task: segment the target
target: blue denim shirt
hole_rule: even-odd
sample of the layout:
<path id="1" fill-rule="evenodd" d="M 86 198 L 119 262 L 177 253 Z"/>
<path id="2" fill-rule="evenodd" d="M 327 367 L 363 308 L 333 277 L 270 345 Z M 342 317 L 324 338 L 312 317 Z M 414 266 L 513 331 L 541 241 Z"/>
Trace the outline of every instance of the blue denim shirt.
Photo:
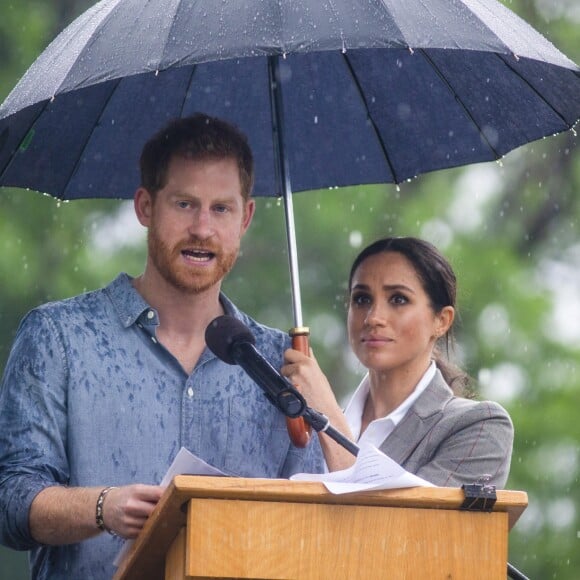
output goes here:
<path id="1" fill-rule="evenodd" d="M 105 534 L 74 545 L 50 547 L 36 544 L 29 533 L 28 514 L 32 499 L 46 486 L 103 486 L 136 483 L 158 484 L 181 446 L 227 473 L 247 477 L 285 478 L 298 471 L 322 471 L 323 461 L 317 438 L 304 450 L 291 446 L 283 415 L 271 405 L 257 385 L 238 367 L 225 364 L 206 348 L 190 376 L 177 361 L 154 337 L 159 316 L 132 287 L 130 277 L 123 273 L 106 288 L 62 301 L 46 304 L 29 312 L 20 325 L 4 374 L 0 394 L 0 541 L 15 549 L 31 549 L 32 574 L 36 578 L 79 580 L 111 578 L 115 570 L 112 563 L 123 541 Z M 289 341 L 287 334 L 258 324 L 240 311 L 222 295 L 221 300 L 226 312 L 242 320 L 254 333 L 258 349 L 279 369 Z"/>

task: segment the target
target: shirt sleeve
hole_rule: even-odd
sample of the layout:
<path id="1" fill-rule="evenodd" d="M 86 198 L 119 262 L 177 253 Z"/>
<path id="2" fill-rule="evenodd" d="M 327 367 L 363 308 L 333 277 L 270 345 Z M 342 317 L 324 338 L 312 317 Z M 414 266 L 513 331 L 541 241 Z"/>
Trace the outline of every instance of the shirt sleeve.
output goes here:
<path id="1" fill-rule="evenodd" d="M 0 542 L 12 548 L 21 550 L 30 549 L 35 543 L 30 534 L 28 517 L 31 503 L 37 494 L 46 487 L 67 484 L 69 477 L 65 443 L 66 427 L 66 398 L 67 368 L 63 342 L 52 320 L 40 310 L 33 310 L 24 318 L 18 330 L 4 373 L 0 389 L 0 505 Z"/>

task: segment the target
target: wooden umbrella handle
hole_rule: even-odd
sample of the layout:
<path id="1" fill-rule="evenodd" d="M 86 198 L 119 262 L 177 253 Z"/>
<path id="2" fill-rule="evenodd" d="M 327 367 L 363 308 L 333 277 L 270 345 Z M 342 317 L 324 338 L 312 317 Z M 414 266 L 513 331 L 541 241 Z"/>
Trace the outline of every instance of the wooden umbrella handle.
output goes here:
<path id="1" fill-rule="evenodd" d="M 286 417 L 287 428 L 291 440 L 294 446 L 302 448 L 306 447 L 310 441 L 312 428 L 304 419 L 303 417 L 293 418 Z M 310 332 L 308 327 L 299 327 L 290 329 L 289 333 L 292 339 L 292 348 L 308 355 L 310 354 L 309 343 L 309 336 Z M 300 391 L 300 387 L 297 385 L 294 386 Z"/>

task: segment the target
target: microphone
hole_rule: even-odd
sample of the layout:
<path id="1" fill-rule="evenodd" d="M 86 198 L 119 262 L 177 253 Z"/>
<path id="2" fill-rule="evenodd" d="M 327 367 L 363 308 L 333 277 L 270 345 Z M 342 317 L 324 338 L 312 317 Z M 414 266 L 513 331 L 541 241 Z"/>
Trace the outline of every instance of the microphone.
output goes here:
<path id="1" fill-rule="evenodd" d="M 214 319 L 207 327 L 205 333 L 205 340 L 208 347 L 217 357 L 228 364 L 241 366 L 244 370 L 258 385 L 273 404 L 288 417 L 295 418 L 302 416 L 307 408 L 306 401 L 296 388 L 272 366 L 268 360 L 255 348 L 255 338 L 250 329 L 237 319 L 228 315 L 223 315 Z"/>

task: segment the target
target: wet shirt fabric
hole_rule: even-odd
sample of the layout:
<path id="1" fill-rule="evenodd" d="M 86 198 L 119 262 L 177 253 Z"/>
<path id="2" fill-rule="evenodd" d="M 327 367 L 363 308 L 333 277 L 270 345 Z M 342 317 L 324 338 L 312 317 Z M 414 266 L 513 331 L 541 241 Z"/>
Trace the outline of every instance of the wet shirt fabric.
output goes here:
<path id="1" fill-rule="evenodd" d="M 246 477 L 285 478 L 296 472 L 321 472 L 324 462 L 316 439 L 304 450 L 290 444 L 284 416 L 271 405 L 257 385 L 238 367 L 221 362 L 206 348 L 190 376 L 185 372 L 177 360 L 154 338 L 159 316 L 133 288 L 130 277 L 123 273 L 106 288 L 36 308 L 22 320 L 6 367 L 0 392 L 0 541 L 15 549 L 31 549 L 32 578 L 68 579 L 106 579 L 114 575 L 113 561 L 123 542 L 105 533 L 78 544 L 52 547 L 36 545 L 29 533 L 28 514 L 32 500 L 44 488 L 55 485 L 78 486 L 119 486 L 134 483 L 158 484 L 182 445 L 225 473 Z M 255 334 L 257 347 L 278 369 L 290 340 L 285 333 L 259 325 L 221 295 L 225 312 L 240 319 Z"/>

